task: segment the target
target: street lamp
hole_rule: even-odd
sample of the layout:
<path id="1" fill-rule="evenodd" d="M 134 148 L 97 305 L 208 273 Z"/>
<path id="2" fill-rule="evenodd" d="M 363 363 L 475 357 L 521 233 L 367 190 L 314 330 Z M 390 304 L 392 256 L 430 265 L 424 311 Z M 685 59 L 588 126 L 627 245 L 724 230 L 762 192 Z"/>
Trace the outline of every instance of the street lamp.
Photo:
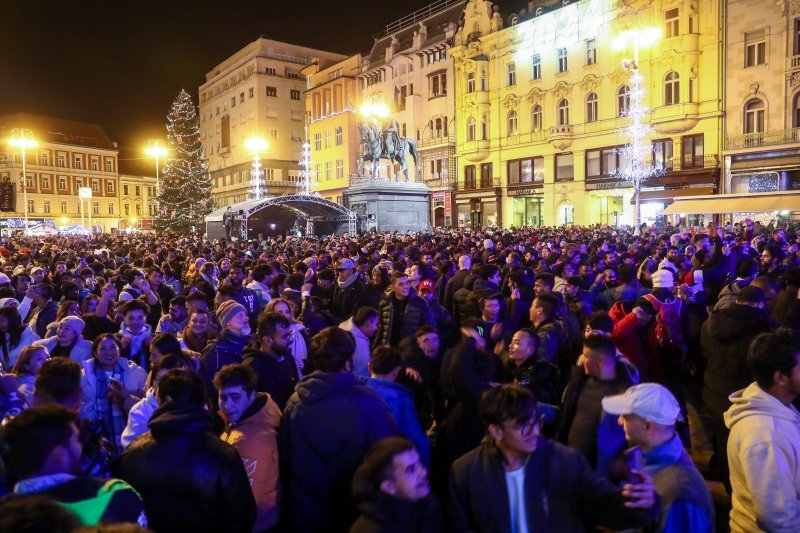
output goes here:
<path id="1" fill-rule="evenodd" d="M 622 63 L 623 68 L 630 73 L 629 109 L 627 113 L 628 125 L 625 132 L 629 142 L 619 150 L 625 161 L 625 165 L 618 170 L 618 176 L 633 183 L 635 201 L 634 214 L 634 235 L 640 235 L 641 218 L 640 197 L 642 182 L 660 173 L 659 169 L 652 164 L 652 148 L 648 139 L 651 129 L 646 122 L 648 109 L 644 102 L 644 78 L 639 72 L 639 48 L 653 45 L 660 37 L 660 28 L 647 27 L 624 31 L 614 40 L 617 48 L 622 49 L 632 42 L 634 54 L 633 60 L 624 59 Z"/>
<path id="2" fill-rule="evenodd" d="M 157 195 L 160 194 L 159 164 L 159 159 L 164 158 L 167 154 L 167 150 L 162 141 L 158 139 L 148 139 L 148 145 L 145 152 L 149 157 L 155 158 L 156 175 L 157 185 L 156 189 Z"/>
<path id="3" fill-rule="evenodd" d="M 253 153 L 253 160 L 250 183 L 251 187 L 249 191 L 251 199 L 260 200 L 266 195 L 267 191 L 266 186 L 262 178 L 262 169 L 260 157 L 260 152 L 266 151 L 268 147 L 267 141 L 263 138 L 259 136 L 251 136 L 245 142 L 245 148 Z"/>
<path id="4" fill-rule="evenodd" d="M 37 147 L 37 142 L 33 139 L 32 130 L 23 128 L 13 128 L 7 144 L 21 149 L 22 167 L 22 182 L 24 206 L 25 230 L 27 236 L 29 232 L 27 189 L 26 160 L 26 149 Z"/>

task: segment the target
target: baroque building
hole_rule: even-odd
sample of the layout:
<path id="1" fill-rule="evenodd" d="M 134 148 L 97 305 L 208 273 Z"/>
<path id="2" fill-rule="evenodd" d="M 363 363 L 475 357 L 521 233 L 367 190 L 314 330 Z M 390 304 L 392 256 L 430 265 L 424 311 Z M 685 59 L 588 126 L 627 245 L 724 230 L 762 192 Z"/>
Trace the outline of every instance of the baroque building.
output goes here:
<path id="1" fill-rule="evenodd" d="M 643 184 L 642 221 L 651 223 L 668 202 L 679 196 L 718 192 L 722 121 L 722 9 L 717 0 L 634 0 L 532 1 L 507 15 L 489 0 L 468 0 L 450 53 L 455 61 L 457 189 L 455 201 L 458 226 L 496 225 L 501 227 L 576 224 L 629 224 L 633 223 L 632 186 L 617 175 L 624 162 L 618 148 L 625 144 L 631 73 L 623 67 L 623 59 L 633 59 L 633 44 L 619 42 L 624 31 L 655 26 L 661 37 L 649 47 L 639 46 L 638 68 L 645 81 L 645 103 L 650 110 L 654 167 L 660 172 Z"/>

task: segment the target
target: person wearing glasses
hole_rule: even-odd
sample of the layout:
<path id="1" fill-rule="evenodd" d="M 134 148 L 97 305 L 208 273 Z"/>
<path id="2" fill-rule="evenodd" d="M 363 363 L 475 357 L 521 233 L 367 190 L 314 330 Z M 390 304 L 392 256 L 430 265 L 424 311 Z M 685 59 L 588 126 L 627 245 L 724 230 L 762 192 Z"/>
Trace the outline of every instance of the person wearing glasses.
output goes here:
<path id="1" fill-rule="evenodd" d="M 455 461 L 451 472 L 449 496 L 449 523 L 452 531 L 496 532 L 503 531 L 512 533 L 586 531 L 601 527 L 617 530 L 639 527 L 656 519 L 660 508 L 652 479 L 646 472 L 634 469 L 627 484 L 620 488 L 594 472 L 580 453 L 539 435 L 544 418 L 538 411 L 536 398 L 526 388 L 519 385 L 500 385 L 485 392 L 479 406 L 479 414 L 487 429 L 487 437 L 480 446 Z"/>

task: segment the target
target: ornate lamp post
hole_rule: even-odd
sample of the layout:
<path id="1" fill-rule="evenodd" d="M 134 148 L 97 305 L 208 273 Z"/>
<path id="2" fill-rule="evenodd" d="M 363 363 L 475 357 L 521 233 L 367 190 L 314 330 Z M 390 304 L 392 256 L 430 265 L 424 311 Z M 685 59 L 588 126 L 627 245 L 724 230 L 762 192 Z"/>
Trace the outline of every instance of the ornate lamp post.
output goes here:
<path id="1" fill-rule="evenodd" d="M 32 130 L 23 128 L 13 128 L 9 139 L 8 144 L 21 150 L 22 168 L 22 183 L 24 207 L 25 231 L 25 235 L 29 234 L 29 217 L 27 193 L 26 158 L 26 149 L 37 147 L 37 142 L 33 139 Z"/>
<path id="2" fill-rule="evenodd" d="M 262 177 L 263 173 L 260 158 L 260 152 L 267 150 L 268 144 L 266 140 L 258 136 L 252 136 L 245 141 L 245 146 L 254 156 L 252 167 L 249 193 L 251 199 L 260 200 L 264 198 L 267 192 L 266 185 Z"/>

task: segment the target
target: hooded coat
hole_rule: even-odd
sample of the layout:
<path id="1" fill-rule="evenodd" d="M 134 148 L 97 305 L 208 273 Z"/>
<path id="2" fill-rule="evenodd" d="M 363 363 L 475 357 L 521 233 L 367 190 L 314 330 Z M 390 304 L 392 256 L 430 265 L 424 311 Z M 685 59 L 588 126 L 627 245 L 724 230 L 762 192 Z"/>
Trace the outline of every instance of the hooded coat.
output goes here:
<path id="1" fill-rule="evenodd" d="M 278 524 L 280 495 L 277 434 L 281 413 L 278 407 L 268 394 L 259 393 L 237 423 L 231 425 L 224 414 L 220 413 L 227 426 L 220 438 L 234 447 L 239 454 L 244 465 L 256 503 L 257 517 L 252 531 L 261 532 Z"/>
<path id="2" fill-rule="evenodd" d="M 285 490 L 284 521 L 292 531 L 303 532 L 345 531 L 356 519 L 356 508 L 351 496 L 350 485 L 354 474 L 369 448 L 381 438 L 398 434 L 396 425 L 388 408 L 379 395 L 365 386 L 361 380 L 351 374 L 316 371 L 301 380 L 285 408 L 279 431 L 279 454 L 281 465 L 281 478 Z"/>
<path id="3" fill-rule="evenodd" d="M 290 355 L 282 356 L 279 360 L 276 356 L 261 351 L 255 347 L 245 347 L 242 363 L 254 370 L 258 378 L 256 391 L 268 393 L 279 409 L 283 409 L 293 392 L 298 380 L 297 370 L 294 359 Z"/>
<path id="4" fill-rule="evenodd" d="M 724 415 L 726 425 L 730 431 L 727 448 L 732 490 L 732 510 L 730 514 L 730 528 L 733 533 L 751 533 L 765 531 L 773 533 L 786 533 L 800 531 L 800 429 L 800 413 L 791 405 L 787 406 L 760 388 L 757 383 L 752 383 L 745 389 L 729 396 L 732 405 Z"/>
<path id="5" fill-rule="evenodd" d="M 746 387 L 752 380 L 752 374 L 747 363 L 747 354 L 750 343 L 759 334 L 770 331 L 775 325 L 766 311 L 741 304 L 734 303 L 720 311 L 712 313 L 702 328 L 701 335 L 702 352 L 707 360 L 707 364 L 704 376 L 703 403 L 708 411 L 717 419 L 721 419 L 723 414 L 730 406 L 729 395 Z"/>
<path id="6" fill-rule="evenodd" d="M 156 410 L 147 426 L 151 429 L 136 439 L 120 457 L 115 466 L 115 475 L 131 484 L 143 498 L 150 527 L 156 531 L 185 532 L 238 532 L 251 531 L 256 515 L 256 505 L 243 464 L 236 450 L 212 433 L 209 413 L 201 406 L 185 405 L 167 401 Z"/>

